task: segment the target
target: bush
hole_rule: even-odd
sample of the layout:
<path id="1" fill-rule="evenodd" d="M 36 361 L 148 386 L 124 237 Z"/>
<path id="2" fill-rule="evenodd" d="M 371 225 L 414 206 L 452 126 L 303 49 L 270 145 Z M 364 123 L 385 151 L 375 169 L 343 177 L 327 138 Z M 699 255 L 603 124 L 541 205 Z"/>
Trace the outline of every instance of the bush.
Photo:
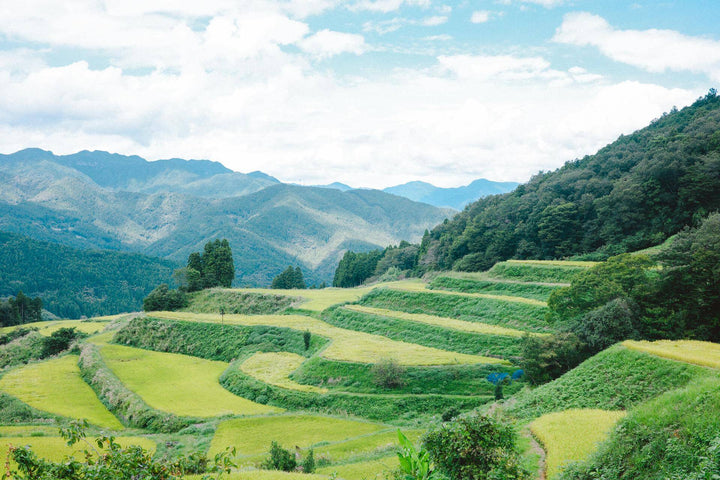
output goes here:
<path id="1" fill-rule="evenodd" d="M 489 417 L 471 414 L 443 424 L 427 434 L 424 439 L 424 444 L 436 466 L 451 480 L 520 479 L 529 478 L 529 474 L 520 466 L 518 454 L 515 449 L 515 433 L 512 426 L 497 421 Z"/>
<path id="2" fill-rule="evenodd" d="M 586 344 L 591 353 L 597 353 L 620 341 L 628 339 L 638 339 L 640 335 L 638 328 L 639 317 L 637 304 L 633 300 L 625 298 L 617 298 L 594 310 L 584 315 L 579 322 L 575 323 L 571 328 L 581 341 Z"/>
<path id="3" fill-rule="evenodd" d="M 538 385 L 560 377 L 563 374 L 578 365 L 584 360 L 590 356 L 585 346 L 574 333 L 559 333 L 545 337 L 526 336 L 522 338 L 521 349 L 521 359 L 520 364 L 529 382 L 533 384 Z"/>
<path id="4" fill-rule="evenodd" d="M 143 301 L 143 311 L 171 311 L 180 309 L 185 307 L 188 303 L 186 294 L 179 290 L 170 290 L 167 284 L 161 284 L 152 291 Z"/>
<path id="5" fill-rule="evenodd" d="M 313 473 L 315 470 L 315 465 L 314 452 L 311 448 L 308 453 L 304 459 L 301 466 L 304 473 Z"/>
<path id="6" fill-rule="evenodd" d="M 395 389 L 403 386 L 405 382 L 404 376 L 406 372 L 406 368 L 401 365 L 394 359 L 388 359 L 383 359 L 372 366 L 372 372 L 374 379 L 374 383 L 382 387 L 389 389 Z"/>
<path id="7" fill-rule="evenodd" d="M 49 337 L 45 338 L 43 343 L 42 358 L 58 354 L 68 349 L 73 342 L 77 339 L 86 336 L 86 335 L 76 331 L 74 327 L 70 328 L 62 328 L 52 333 Z"/>
<path id="8" fill-rule="evenodd" d="M 262 468 L 270 470 L 291 471 L 295 469 L 297 465 L 295 457 L 291 452 L 283 448 L 276 442 L 272 441 L 268 459 L 265 460 L 262 464 Z"/>

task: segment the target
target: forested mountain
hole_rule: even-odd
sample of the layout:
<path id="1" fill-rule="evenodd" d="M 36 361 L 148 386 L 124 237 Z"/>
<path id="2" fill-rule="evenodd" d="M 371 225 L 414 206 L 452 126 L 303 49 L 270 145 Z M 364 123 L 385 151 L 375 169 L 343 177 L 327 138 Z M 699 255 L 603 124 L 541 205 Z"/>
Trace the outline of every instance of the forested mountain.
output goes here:
<path id="1" fill-rule="evenodd" d="M 496 182 L 485 179 L 478 179 L 468 185 L 454 188 L 443 188 L 421 181 L 415 181 L 400 185 L 386 188 L 383 191 L 408 198 L 412 200 L 440 207 L 446 207 L 461 210 L 468 204 L 481 198 L 489 195 L 506 193 L 513 190 L 519 184 L 515 182 Z"/>
<path id="2" fill-rule="evenodd" d="M 453 219 L 434 228 L 422 241 L 420 264 L 431 269 L 483 270 L 498 261 L 510 258 L 558 258 L 594 252 L 600 258 L 657 244 L 686 226 L 695 224 L 710 212 L 720 209 L 720 98 L 712 89 L 709 94 L 680 111 L 675 110 L 654 121 L 647 127 L 627 136 L 623 136 L 593 155 L 567 163 L 556 171 L 539 174 L 510 193 L 488 197 L 473 203 Z"/>
<path id="3" fill-rule="evenodd" d="M 15 296 L 19 290 L 32 297 L 39 296 L 45 309 L 61 317 L 78 318 L 82 315 L 90 316 L 140 310 L 143 298 L 159 283 L 171 281 L 172 271 L 180 265 L 173 262 L 136 254 L 94 250 L 79 250 L 52 243 L 36 241 L 24 236 L 0 231 L 0 297 Z"/>
<path id="4" fill-rule="evenodd" d="M 36 149 L 0 157 L 0 229 L 44 241 L 58 243 L 78 249 L 100 249 L 126 251 L 183 262 L 189 253 L 198 249 L 209 240 L 227 237 L 235 253 L 236 285 L 266 286 L 289 264 L 301 265 L 309 285 L 330 281 L 336 264 L 345 249 L 367 250 L 406 239 L 419 241 L 424 230 L 449 216 L 451 212 L 378 191 L 366 190 L 341 191 L 333 188 L 317 188 L 278 184 L 262 172 L 253 172 L 245 177 L 271 185 L 247 195 L 215 198 L 208 194 L 201 197 L 175 192 L 148 193 L 123 190 L 143 185 L 146 190 L 157 187 L 170 176 L 199 178 L 184 185 L 218 185 L 218 178 L 235 174 L 219 173 L 225 168 L 217 163 L 170 160 L 158 167 L 137 157 L 124 157 L 98 152 L 87 152 L 61 157 Z M 113 168 L 119 170 L 117 179 L 112 178 Z M 135 167 L 125 168 L 125 160 Z"/>

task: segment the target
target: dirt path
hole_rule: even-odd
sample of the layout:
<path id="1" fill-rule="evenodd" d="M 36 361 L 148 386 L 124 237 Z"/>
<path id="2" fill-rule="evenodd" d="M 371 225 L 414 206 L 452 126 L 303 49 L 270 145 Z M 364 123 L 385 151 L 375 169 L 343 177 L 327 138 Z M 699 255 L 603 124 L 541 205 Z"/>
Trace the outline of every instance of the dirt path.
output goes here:
<path id="1" fill-rule="evenodd" d="M 544 450 L 534 437 L 530 431 L 528 426 L 523 430 L 522 435 L 529 439 L 532 451 L 539 456 L 538 467 L 536 478 L 540 480 L 546 480 L 545 463 L 546 454 Z"/>

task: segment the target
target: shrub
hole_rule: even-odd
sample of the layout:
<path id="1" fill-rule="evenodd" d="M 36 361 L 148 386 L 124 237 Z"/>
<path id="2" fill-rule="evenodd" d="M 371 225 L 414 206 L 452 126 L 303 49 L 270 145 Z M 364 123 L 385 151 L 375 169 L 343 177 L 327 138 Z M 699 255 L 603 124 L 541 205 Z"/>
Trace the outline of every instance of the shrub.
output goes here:
<path id="1" fill-rule="evenodd" d="M 73 342 L 73 341 L 86 335 L 76 331 L 74 327 L 70 328 L 62 328 L 52 333 L 49 337 L 45 338 L 43 343 L 42 358 L 58 354 L 68 349 Z"/>
<path id="2" fill-rule="evenodd" d="M 171 311 L 183 308 L 187 305 L 187 295 L 183 292 L 179 290 L 170 290 L 167 284 L 161 284 L 152 291 L 148 295 L 143 301 L 143 311 Z"/>
<path id="3" fill-rule="evenodd" d="M 617 298 L 594 310 L 584 315 L 581 320 L 572 326 L 572 330 L 591 352 L 597 353 L 620 341 L 631 339 L 638 339 L 640 335 L 638 329 L 638 306 L 633 300 L 625 298 Z"/>
<path id="4" fill-rule="evenodd" d="M 387 358 L 389 359 L 383 359 L 373 365 L 372 372 L 375 384 L 388 389 L 395 389 L 403 386 L 405 382 L 404 376 L 406 372 L 406 368 L 401 365 L 394 359 Z"/>
<path id="5" fill-rule="evenodd" d="M 521 346 L 522 351 L 520 364 L 529 382 L 533 384 L 538 385 L 560 377 L 564 373 L 578 365 L 589 356 L 586 347 L 574 333 L 559 333 L 554 335 L 545 337 L 535 337 L 529 336 L 523 337 Z"/>
<path id="6" fill-rule="evenodd" d="M 276 442 L 272 441 L 268 459 L 265 460 L 262 464 L 262 468 L 272 470 L 291 471 L 295 469 L 297 465 L 295 457 L 291 452 L 283 448 Z"/>
<path id="7" fill-rule="evenodd" d="M 311 338 L 311 332 L 307 330 L 303 333 L 303 337 L 304 347 L 306 351 L 310 348 Z"/>
<path id="8" fill-rule="evenodd" d="M 311 448 L 308 453 L 304 459 L 301 466 L 304 473 L 313 473 L 315 470 L 315 465 L 314 452 Z"/>
<path id="9" fill-rule="evenodd" d="M 424 445 L 432 459 L 442 473 L 452 480 L 521 479 L 529 478 L 529 474 L 520 466 L 518 454 L 515 449 L 515 433 L 512 426 L 496 421 L 490 417 L 471 414 L 443 424 L 427 434 L 424 439 Z"/>

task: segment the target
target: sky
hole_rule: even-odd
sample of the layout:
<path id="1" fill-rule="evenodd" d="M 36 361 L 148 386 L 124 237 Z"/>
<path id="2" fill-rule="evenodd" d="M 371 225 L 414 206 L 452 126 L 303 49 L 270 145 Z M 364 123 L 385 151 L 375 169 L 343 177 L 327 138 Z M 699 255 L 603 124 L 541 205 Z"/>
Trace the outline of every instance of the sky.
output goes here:
<path id="1" fill-rule="evenodd" d="M 155 160 L 167 158 L 211 159 L 239 172 L 263 171 L 289 183 L 322 184 L 338 181 L 357 187 L 381 188 L 419 179 L 444 187 L 464 185 L 479 177 L 499 181 L 525 181 L 538 172 L 555 169 L 565 162 L 593 153 L 619 136 L 643 127 L 675 106 L 681 108 L 720 85 L 720 11 L 718 0 L 651 1 L 579 0 L 65 0 L 1 0 L 0 5 L 0 154 L 36 146 L 62 155 L 82 150 L 102 150 Z"/>

